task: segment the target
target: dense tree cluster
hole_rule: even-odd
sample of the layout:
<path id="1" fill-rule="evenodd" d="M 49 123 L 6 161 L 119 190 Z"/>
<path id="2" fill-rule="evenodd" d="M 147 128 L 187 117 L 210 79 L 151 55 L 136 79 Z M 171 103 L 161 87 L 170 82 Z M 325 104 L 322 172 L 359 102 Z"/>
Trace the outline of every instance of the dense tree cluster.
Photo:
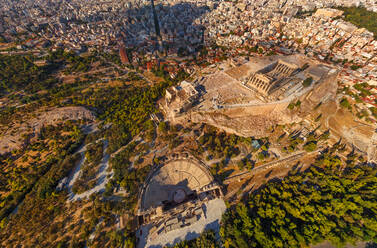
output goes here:
<path id="1" fill-rule="evenodd" d="M 253 169 L 255 164 L 255 161 L 251 160 L 250 156 L 247 156 L 243 158 L 237 163 L 238 168 L 241 170 L 243 170 L 245 168 L 249 170 Z"/>
<path id="2" fill-rule="evenodd" d="M 156 112 L 156 101 L 164 94 L 164 90 L 170 85 L 168 82 L 163 82 L 151 87 L 144 87 L 142 88 L 126 85 L 118 87 L 110 87 L 102 88 L 97 90 L 91 89 L 82 94 L 76 96 L 73 100 L 73 104 L 87 106 L 95 110 L 98 114 L 100 118 L 113 125 L 106 134 L 109 141 L 109 153 L 113 152 L 130 141 L 132 137 L 149 128 L 151 123 L 146 120 L 150 120 L 150 114 Z"/>
<path id="3" fill-rule="evenodd" d="M 49 74 L 53 71 L 54 66 L 47 66 L 39 67 L 34 64 L 35 57 L 29 56 L 22 56 L 14 55 L 10 56 L 6 55 L 0 55 L 0 97 L 15 90 L 25 90 L 29 92 L 36 92 L 36 91 L 49 88 L 56 83 L 56 79 L 48 78 Z"/>
<path id="4" fill-rule="evenodd" d="M 96 56 L 92 55 L 86 56 L 78 56 L 73 52 L 69 52 L 71 53 L 65 53 L 64 58 L 69 65 L 65 68 L 63 72 L 68 75 L 74 72 L 86 72 L 90 70 L 91 68 L 91 64 L 97 60 Z"/>
<path id="5" fill-rule="evenodd" d="M 294 135 L 289 135 L 288 140 L 289 144 L 287 146 L 283 147 L 283 151 L 289 153 L 293 152 L 297 150 L 300 144 L 301 145 L 304 141 L 305 140 L 298 135 L 292 134 Z"/>
<path id="6" fill-rule="evenodd" d="M 361 28 L 365 28 L 370 31 L 374 33 L 375 39 L 377 36 L 377 13 L 373 12 L 361 7 L 348 7 L 350 8 L 342 7 L 344 8 L 339 8 L 344 11 L 344 19 L 349 22 Z"/>
<path id="7" fill-rule="evenodd" d="M 217 129 L 208 125 L 204 131 L 203 135 L 199 139 L 199 144 L 212 155 L 216 158 L 223 158 L 221 157 L 229 158 L 234 157 L 240 154 L 239 145 L 245 142 L 251 145 L 251 138 L 244 138 L 234 135 L 235 134 L 228 135 L 224 132 L 219 133 Z"/>
<path id="8" fill-rule="evenodd" d="M 144 183 L 145 179 L 151 168 L 152 167 L 148 165 L 141 168 L 136 168 L 135 166 L 131 166 L 130 158 L 140 151 L 135 151 L 138 143 L 132 142 L 121 151 L 114 156 L 111 160 L 111 165 L 114 173 L 113 177 L 107 186 L 107 191 L 110 192 L 114 189 L 112 188 L 121 187 L 127 191 L 128 195 L 126 204 L 128 209 L 132 210 L 136 206 L 138 193 L 141 185 Z"/>
<path id="9" fill-rule="evenodd" d="M 224 247 L 300 247 L 318 243 L 328 240 L 335 245 L 340 246 L 348 242 L 353 243 L 359 240 L 372 240 L 377 241 L 377 187 L 376 168 L 365 165 L 356 165 L 345 167 L 341 160 L 329 152 L 324 154 L 305 172 L 301 174 L 292 173 L 281 182 L 270 182 L 258 192 L 249 196 L 246 202 L 238 204 L 236 208 L 230 210 L 224 215 L 221 231 Z"/>

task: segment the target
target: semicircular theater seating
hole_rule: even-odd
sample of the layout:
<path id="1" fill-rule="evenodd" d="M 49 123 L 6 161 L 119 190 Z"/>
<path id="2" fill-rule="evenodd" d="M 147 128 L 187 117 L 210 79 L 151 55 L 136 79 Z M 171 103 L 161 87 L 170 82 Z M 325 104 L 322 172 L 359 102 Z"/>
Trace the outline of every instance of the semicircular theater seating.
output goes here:
<path id="1" fill-rule="evenodd" d="M 178 190 L 182 190 L 187 194 L 195 190 L 197 190 L 209 184 L 213 181 L 213 178 L 204 166 L 194 161 L 181 159 L 171 161 L 163 165 L 158 169 L 152 173 L 148 180 L 146 181 L 144 190 L 141 197 L 141 204 L 140 208 L 144 211 L 150 208 L 154 208 L 160 205 L 164 201 L 174 201 L 174 193 Z"/>

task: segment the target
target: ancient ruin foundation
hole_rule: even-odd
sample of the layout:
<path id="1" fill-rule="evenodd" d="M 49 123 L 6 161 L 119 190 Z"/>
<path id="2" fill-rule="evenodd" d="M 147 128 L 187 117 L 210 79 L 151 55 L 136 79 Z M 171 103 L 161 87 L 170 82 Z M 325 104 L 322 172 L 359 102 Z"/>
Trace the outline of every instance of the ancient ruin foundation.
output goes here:
<path id="1" fill-rule="evenodd" d="M 187 154 L 182 154 L 173 156 L 150 173 L 141 191 L 140 198 L 138 218 L 139 230 L 138 234 L 140 247 L 155 245 L 162 245 L 171 244 L 181 239 L 191 238 L 186 236 L 189 232 L 194 237 L 206 228 L 216 228 L 217 224 L 220 219 L 222 214 L 225 210 L 225 205 L 222 199 L 222 192 L 220 187 L 216 182 L 204 164 Z"/>

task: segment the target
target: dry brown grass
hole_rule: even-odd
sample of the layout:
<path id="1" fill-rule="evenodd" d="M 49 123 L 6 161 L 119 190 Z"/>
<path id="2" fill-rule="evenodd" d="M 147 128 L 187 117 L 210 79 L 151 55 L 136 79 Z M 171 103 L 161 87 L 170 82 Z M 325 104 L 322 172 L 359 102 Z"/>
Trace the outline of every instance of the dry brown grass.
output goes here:
<path id="1" fill-rule="evenodd" d="M 152 72 L 145 71 L 143 74 L 145 77 L 156 84 L 157 84 L 164 81 L 164 79 L 160 77 L 155 76 Z"/>

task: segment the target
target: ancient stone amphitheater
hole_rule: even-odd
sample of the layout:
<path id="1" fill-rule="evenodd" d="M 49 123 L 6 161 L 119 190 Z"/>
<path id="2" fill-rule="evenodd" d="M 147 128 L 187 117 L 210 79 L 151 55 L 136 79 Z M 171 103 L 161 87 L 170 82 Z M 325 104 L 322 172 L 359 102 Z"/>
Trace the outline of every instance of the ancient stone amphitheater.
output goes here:
<path id="1" fill-rule="evenodd" d="M 145 211 L 151 208 L 154 208 L 166 201 L 179 203 L 185 199 L 185 197 L 194 191 L 199 191 L 204 187 L 211 184 L 213 182 L 213 178 L 205 166 L 198 161 L 191 159 L 175 159 L 165 163 L 152 172 L 145 183 L 141 198 L 140 210 Z"/>
<path id="2" fill-rule="evenodd" d="M 138 231 L 136 232 L 138 243 L 137 247 L 164 247 L 167 245 L 172 245 L 183 240 L 197 238 L 205 229 L 211 229 L 218 233 L 220 220 L 226 209 L 221 188 L 215 181 L 205 164 L 185 152 L 178 154 L 170 154 L 168 158 L 151 172 L 148 176 L 140 192 L 139 199 L 139 205 L 137 223 L 139 227 Z"/>

